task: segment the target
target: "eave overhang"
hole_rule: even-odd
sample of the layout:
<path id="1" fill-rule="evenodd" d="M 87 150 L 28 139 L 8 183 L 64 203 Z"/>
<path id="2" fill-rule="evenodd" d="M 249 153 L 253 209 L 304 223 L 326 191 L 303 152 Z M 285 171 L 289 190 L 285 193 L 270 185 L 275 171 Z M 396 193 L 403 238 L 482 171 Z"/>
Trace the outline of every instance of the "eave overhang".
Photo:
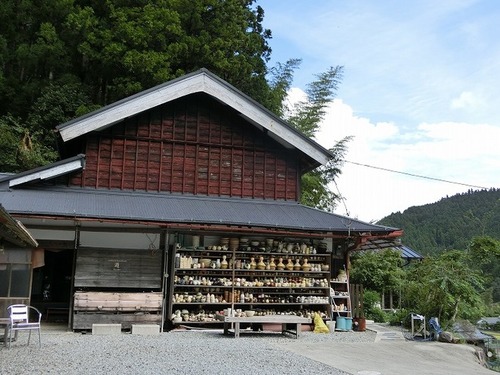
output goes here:
<path id="1" fill-rule="evenodd" d="M 241 92 L 231 85 L 205 69 L 195 72 L 157 86 L 109 105 L 83 116 L 60 125 L 56 127 L 62 138 L 66 142 L 90 132 L 102 130 L 127 118 L 185 96 L 196 93 L 206 93 L 223 104 L 230 107 L 255 126 L 268 131 L 268 135 L 289 149 L 296 148 L 316 162 L 317 166 L 326 164 L 332 157 L 331 152 L 298 131 L 254 100 Z"/>
<path id="2" fill-rule="evenodd" d="M 13 218 L 4 208 L 0 203 L 0 241 L 6 241 L 20 247 L 37 247 L 38 243 L 31 235 L 21 222 Z"/>

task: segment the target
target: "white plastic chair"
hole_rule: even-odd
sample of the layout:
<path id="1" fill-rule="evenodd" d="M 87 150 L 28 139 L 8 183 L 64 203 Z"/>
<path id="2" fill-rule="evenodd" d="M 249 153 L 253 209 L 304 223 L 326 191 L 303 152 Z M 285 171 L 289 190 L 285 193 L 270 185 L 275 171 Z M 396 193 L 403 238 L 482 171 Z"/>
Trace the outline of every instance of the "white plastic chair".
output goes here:
<path id="1" fill-rule="evenodd" d="M 16 304 L 8 306 L 7 310 L 10 317 L 10 322 L 8 328 L 9 343 L 8 347 L 10 348 L 13 333 L 15 333 L 17 338 L 17 332 L 22 331 L 29 330 L 28 344 L 29 346 L 31 335 L 31 330 L 38 330 L 39 342 L 39 347 L 41 347 L 41 319 L 42 315 L 39 310 L 32 306 L 21 304 Z M 29 316 L 30 310 L 35 311 L 38 315 L 38 321 L 30 321 Z"/>

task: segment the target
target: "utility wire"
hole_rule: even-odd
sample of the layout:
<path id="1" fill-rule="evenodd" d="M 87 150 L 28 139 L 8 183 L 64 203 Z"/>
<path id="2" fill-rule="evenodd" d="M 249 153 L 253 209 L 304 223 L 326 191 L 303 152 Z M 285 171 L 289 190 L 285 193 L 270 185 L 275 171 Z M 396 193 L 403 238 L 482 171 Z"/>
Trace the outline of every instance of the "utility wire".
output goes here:
<path id="1" fill-rule="evenodd" d="M 348 163 L 369 168 L 381 170 L 393 173 L 396 173 L 413 177 L 431 180 L 442 182 L 459 185 L 468 187 L 488 190 L 489 188 L 481 186 L 464 183 L 453 181 L 437 178 L 426 176 L 405 172 L 390 169 L 381 167 L 378 167 L 366 164 L 345 160 L 344 161 Z"/>
<path id="2" fill-rule="evenodd" d="M 333 179 L 333 182 L 337 190 L 338 194 L 338 195 L 344 206 L 345 211 L 347 216 L 349 217 L 350 215 L 344 196 L 342 195 L 335 179 Z"/>

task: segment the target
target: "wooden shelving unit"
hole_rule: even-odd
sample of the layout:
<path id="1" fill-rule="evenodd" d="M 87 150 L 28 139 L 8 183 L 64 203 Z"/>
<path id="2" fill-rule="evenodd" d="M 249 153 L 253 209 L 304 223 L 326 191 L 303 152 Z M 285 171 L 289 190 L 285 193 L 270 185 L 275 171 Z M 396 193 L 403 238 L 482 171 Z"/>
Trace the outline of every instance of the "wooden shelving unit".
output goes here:
<path id="1" fill-rule="evenodd" d="M 175 323 L 188 325 L 221 323 L 215 318 L 229 308 L 238 314 L 252 309 L 257 316 L 273 314 L 289 314 L 301 316 L 310 316 L 316 311 L 327 317 L 331 315 L 329 294 L 330 288 L 330 272 L 331 256 L 327 253 L 323 254 L 279 251 L 274 248 L 245 246 L 226 250 L 216 245 L 215 250 L 210 247 L 180 247 L 175 250 L 171 290 L 170 317 L 178 316 Z M 280 259 L 285 268 L 281 269 Z M 183 321 L 178 320 L 179 312 Z"/>

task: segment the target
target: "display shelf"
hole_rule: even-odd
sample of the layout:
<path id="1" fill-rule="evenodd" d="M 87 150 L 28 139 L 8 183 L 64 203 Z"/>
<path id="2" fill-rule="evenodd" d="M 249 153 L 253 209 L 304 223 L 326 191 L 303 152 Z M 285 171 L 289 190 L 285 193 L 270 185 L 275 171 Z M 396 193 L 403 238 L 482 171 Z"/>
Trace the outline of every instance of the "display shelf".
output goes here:
<path id="1" fill-rule="evenodd" d="M 330 290 L 330 296 L 332 305 L 331 308 L 333 314 L 341 314 L 347 317 L 351 317 L 351 300 L 350 296 L 349 283 L 345 271 L 340 271 L 342 279 L 334 279 L 330 280 L 331 289 Z"/>
<path id="2" fill-rule="evenodd" d="M 328 316 L 330 312 L 330 301 L 329 296 L 331 255 L 326 253 L 318 254 L 314 248 L 296 244 L 292 247 L 287 245 L 278 251 L 276 247 L 271 248 L 268 241 L 268 248 L 260 247 L 244 246 L 230 249 L 222 244 L 208 246 L 194 247 L 179 246 L 175 248 L 172 268 L 171 307 L 172 320 L 176 317 L 176 324 L 188 324 L 217 323 L 213 318 L 214 314 L 222 314 L 228 309 L 237 311 L 254 310 L 260 315 L 273 314 L 285 314 L 310 315 L 316 311 Z"/>

